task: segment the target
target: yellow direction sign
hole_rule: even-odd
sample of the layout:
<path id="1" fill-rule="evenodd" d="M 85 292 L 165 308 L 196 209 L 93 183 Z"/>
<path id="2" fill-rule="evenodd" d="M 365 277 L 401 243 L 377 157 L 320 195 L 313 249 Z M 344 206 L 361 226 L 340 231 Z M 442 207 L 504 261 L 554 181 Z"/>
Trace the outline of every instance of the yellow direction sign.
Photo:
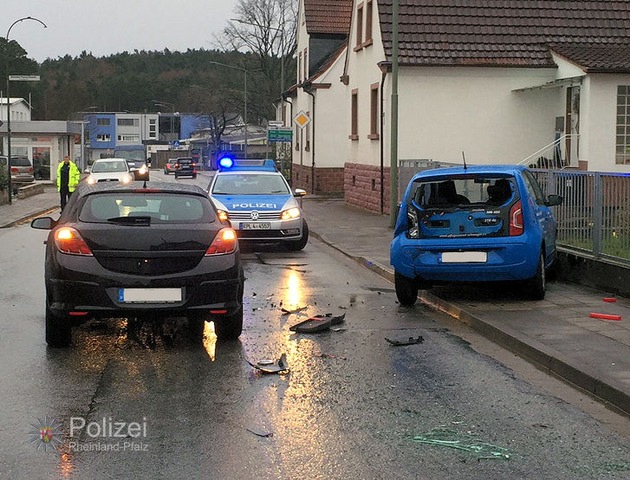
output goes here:
<path id="1" fill-rule="evenodd" d="M 303 111 L 301 111 L 297 113 L 297 114 L 293 119 L 294 123 L 296 123 L 300 128 L 304 128 L 309 122 L 310 124 L 311 118 Z"/>

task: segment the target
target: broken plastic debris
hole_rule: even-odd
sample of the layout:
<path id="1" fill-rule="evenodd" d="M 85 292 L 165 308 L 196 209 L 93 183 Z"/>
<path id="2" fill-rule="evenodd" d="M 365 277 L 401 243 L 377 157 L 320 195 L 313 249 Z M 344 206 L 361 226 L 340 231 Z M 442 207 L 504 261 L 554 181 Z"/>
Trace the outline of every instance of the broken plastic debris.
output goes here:
<path id="1" fill-rule="evenodd" d="M 299 307 L 295 309 L 290 310 L 285 308 L 281 308 L 282 314 L 285 315 L 296 313 L 297 313 L 304 310 L 308 308 L 308 304 L 307 306 Z"/>
<path id="2" fill-rule="evenodd" d="M 246 428 L 246 430 L 260 437 L 271 437 L 273 436 L 273 432 L 262 432 L 258 431 L 248 428 Z"/>
<path id="3" fill-rule="evenodd" d="M 421 336 L 416 337 L 418 338 L 410 337 L 409 336 L 407 340 L 393 340 L 386 337 L 385 336 L 385 340 L 394 346 L 403 346 L 422 343 L 425 339 Z"/>
<path id="4" fill-rule="evenodd" d="M 591 313 L 588 315 L 592 318 L 607 320 L 621 321 L 621 316 L 619 315 L 608 314 L 598 313 Z"/>
<path id="5" fill-rule="evenodd" d="M 255 368 L 264 373 L 279 373 L 284 372 L 290 370 L 286 358 L 286 354 L 283 353 L 279 359 L 275 362 L 267 363 L 271 360 L 265 359 L 260 361 L 256 363 L 253 363 L 248 360 L 247 361 L 251 366 Z"/>
<path id="6" fill-rule="evenodd" d="M 317 315 L 289 327 L 289 330 L 299 333 L 314 333 L 328 330 L 332 325 L 336 325 L 344 321 L 345 317 L 345 313 L 337 316 L 334 316 L 330 313 L 322 315 Z"/>

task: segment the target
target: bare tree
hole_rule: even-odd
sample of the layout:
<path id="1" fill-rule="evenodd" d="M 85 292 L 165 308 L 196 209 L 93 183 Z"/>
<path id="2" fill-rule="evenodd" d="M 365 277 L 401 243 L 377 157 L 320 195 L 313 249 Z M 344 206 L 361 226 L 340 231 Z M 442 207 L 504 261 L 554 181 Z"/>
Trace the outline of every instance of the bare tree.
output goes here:
<path id="1" fill-rule="evenodd" d="M 233 51 L 250 52 L 254 54 L 258 63 L 257 68 L 265 79 L 266 84 L 258 87 L 264 87 L 269 98 L 273 100 L 278 99 L 280 95 L 287 87 L 288 79 L 294 79 L 293 64 L 293 53 L 295 49 L 296 33 L 296 25 L 298 5 L 297 0 L 238 0 L 235 10 L 235 16 L 224 29 L 222 35 L 218 40 L 224 51 Z"/>

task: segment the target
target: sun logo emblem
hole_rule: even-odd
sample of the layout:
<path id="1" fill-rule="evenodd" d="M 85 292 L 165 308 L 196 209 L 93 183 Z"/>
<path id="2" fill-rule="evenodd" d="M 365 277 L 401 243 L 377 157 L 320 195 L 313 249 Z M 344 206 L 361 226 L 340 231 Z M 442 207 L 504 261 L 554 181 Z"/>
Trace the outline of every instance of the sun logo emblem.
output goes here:
<path id="1" fill-rule="evenodd" d="M 32 429 L 29 434 L 31 438 L 31 443 L 36 446 L 37 451 L 41 449 L 46 452 L 50 450 L 57 451 L 58 447 L 62 445 L 63 441 L 62 440 L 61 423 L 54 418 L 44 417 L 43 420 L 37 418 L 37 423 L 31 425 Z"/>

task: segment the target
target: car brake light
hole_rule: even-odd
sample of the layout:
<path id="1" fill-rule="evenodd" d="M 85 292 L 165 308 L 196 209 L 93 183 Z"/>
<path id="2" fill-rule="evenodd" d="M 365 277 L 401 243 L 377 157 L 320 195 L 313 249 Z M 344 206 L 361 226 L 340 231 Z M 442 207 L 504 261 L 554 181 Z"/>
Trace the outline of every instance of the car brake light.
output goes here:
<path id="1" fill-rule="evenodd" d="M 509 236 L 517 236 L 523 234 L 524 230 L 523 221 L 522 204 L 520 200 L 511 207 L 509 215 L 510 219 L 509 228 Z"/>
<path id="2" fill-rule="evenodd" d="M 236 232 L 230 228 L 224 228 L 220 230 L 207 250 L 205 254 L 206 256 L 210 255 L 227 254 L 232 253 L 236 250 L 237 244 L 237 239 Z"/>
<path id="3" fill-rule="evenodd" d="M 79 233 L 74 228 L 64 227 L 56 231 L 54 236 L 55 244 L 59 251 L 66 254 L 92 256 L 93 254 L 91 250 Z"/>

